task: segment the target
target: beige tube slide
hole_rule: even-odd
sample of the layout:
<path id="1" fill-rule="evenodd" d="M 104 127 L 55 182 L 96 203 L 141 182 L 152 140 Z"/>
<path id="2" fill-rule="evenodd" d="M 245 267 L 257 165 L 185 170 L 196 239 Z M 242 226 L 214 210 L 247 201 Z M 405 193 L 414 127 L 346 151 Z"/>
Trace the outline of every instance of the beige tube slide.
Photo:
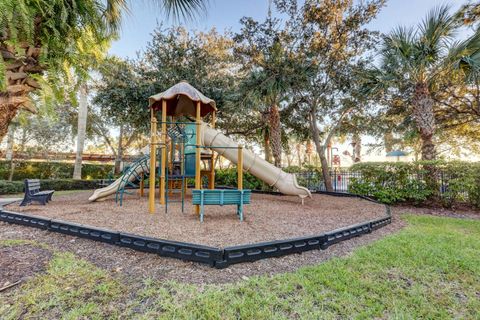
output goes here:
<path id="1" fill-rule="evenodd" d="M 310 191 L 306 188 L 298 185 L 294 174 L 287 173 L 271 164 L 253 153 L 243 148 L 243 165 L 244 171 L 248 172 L 275 188 L 284 194 L 298 196 L 303 199 L 307 197 L 311 197 Z M 202 144 L 207 147 L 216 146 L 237 147 L 239 143 L 237 143 L 220 132 L 203 123 L 201 128 L 202 138 Z M 238 159 L 238 150 L 230 148 L 214 148 L 213 150 L 229 160 L 236 164 Z"/>
<path id="2" fill-rule="evenodd" d="M 307 197 L 311 197 L 310 191 L 306 188 L 298 185 L 294 174 L 287 173 L 271 164 L 248 150 L 243 149 L 243 163 L 244 171 L 252 174 L 284 194 L 298 196 L 303 199 Z M 201 141 L 202 145 L 209 147 L 221 146 L 232 147 L 230 148 L 213 148 L 217 153 L 236 164 L 238 159 L 237 143 L 220 132 L 210 127 L 209 125 L 202 123 L 201 133 L 202 133 Z M 105 188 L 96 189 L 88 201 L 100 201 L 104 200 L 109 196 L 115 194 L 121 182 L 121 177 Z M 139 166 L 136 173 L 140 174 L 144 166 Z M 131 175 L 131 180 L 135 179 L 134 175 Z"/>
<path id="3" fill-rule="evenodd" d="M 111 184 L 103 188 L 97 189 L 94 192 L 89 198 L 88 200 L 92 202 L 95 201 L 100 201 L 104 200 L 109 196 L 115 194 L 117 190 L 120 185 L 122 178 L 123 177 L 120 177 Z M 138 175 L 146 170 L 144 166 L 139 166 L 135 169 Z M 130 181 L 133 181 L 135 179 L 135 175 L 130 175 Z"/>

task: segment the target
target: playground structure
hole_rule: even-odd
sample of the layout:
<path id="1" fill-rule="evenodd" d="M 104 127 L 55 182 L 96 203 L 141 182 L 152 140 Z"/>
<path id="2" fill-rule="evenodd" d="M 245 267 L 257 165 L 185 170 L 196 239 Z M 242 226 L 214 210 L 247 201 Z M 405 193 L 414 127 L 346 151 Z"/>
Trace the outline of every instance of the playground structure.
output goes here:
<path id="1" fill-rule="evenodd" d="M 169 197 L 175 193 L 181 193 L 182 212 L 187 185 L 187 179 L 195 178 L 195 187 L 192 200 L 197 213 L 203 221 L 203 205 L 237 205 L 237 215 L 243 220 L 243 204 L 250 203 L 250 190 L 243 190 L 243 172 L 249 172 L 286 195 L 296 195 L 303 199 L 311 196 L 309 190 L 298 185 L 294 174 L 288 174 L 247 150 L 231 139 L 215 129 L 216 115 L 217 110 L 215 102 L 205 96 L 186 82 L 180 82 L 169 89 L 149 98 L 151 128 L 150 139 L 150 152 L 132 164 L 121 177 L 107 187 L 96 190 L 89 200 L 93 201 L 102 200 L 115 193 L 116 199 L 121 205 L 128 186 L 138 186 L 141 197 L 144 192 L 144 180 L 149 179 L 149 213 L 155 213 L 156 180 L 159 179 L 159 202 L 167 210 L 169 202 L 176 201 Z M 217 156 L 224 157 L 237 165 L 237 175 L 238 183 L 237 190 L 226 190 L 215 189 L 215 178 L 214 163 Z M 202 178 L 208 181 L 208 190 L 202 191 Z M 203 121 L 209 117 L 209 123 Z M 157 120 L 159 115 L 161 120 Z"/>

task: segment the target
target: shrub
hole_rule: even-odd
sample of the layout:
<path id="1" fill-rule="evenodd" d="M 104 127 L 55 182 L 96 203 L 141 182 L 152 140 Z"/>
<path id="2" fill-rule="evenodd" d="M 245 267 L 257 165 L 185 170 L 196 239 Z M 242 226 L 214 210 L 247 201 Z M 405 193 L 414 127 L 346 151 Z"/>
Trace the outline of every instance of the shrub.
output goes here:
<path id="1" fill-rule="evenodd" d="M 349 187 L 350 192 L 374 197 L 380 201 L 389 204 L 398 202 L 411 201 L 418 203 L 424 201 L 433 194 L 432 190 L 428 187 L 423 178 L 425 171 L 417 165 L 410 163 L 397 163 L 387 162 L 385 163 L 365 163 L 355 164 L 351 169 L 353 172 L 358 173 L 360 177 L 352 178 Z"/>
<path id="2" fill-rule="evenodd" d="M 15 167 L 13 178 L 13 180 L 34 179 L 70 179 L 73 175 L 74 163 L 56 162 L 46 162 L 24 161 L 14 161 Z M 82 179 L 99 179 L 106 178 L 113 170 L 113 165 L 99 164 L 82 164 Z M 0 179 L 7 180 L 10 172 L 10 161 L 1 160 L 0 163 Z"/>
<path id="3" fill-rule="evenodd" d="M 62 179 L 58 179 L 56 180 L 41 180 L 41 190 L 54 190 L 58 191 L 69 190 L 88 190 L 98 188 L 98 180 L 84 180 Z M 0 180 L 0 194 L 9 194 L 22 193 L 24 190 L 24 181 L 10 181 Z"/>
<path id="4" fill-rule="evenodd" d="M 5 194 L 12 194 L 19 193 L 23 192 L 24 184 L 22 181 L 8 181 L 0 180 L 0 195 Z"/>
<path id="5" fill-rule="evenodd" d="M 237 175 L 237 171 L 235 167 L 230 169 L 226 169 L 216 170 L 215 177 L 215 185 L 221 186 L 236 187 L 238 186 Z M 262 181 L 249 173 L 244 173 L 243 186 L 245 189 L 260 190 L 271 190 L 271 188 Z"/>
<path id="6" fill-rule="evenodd" d="M 359 175 L 359 178 L 352 178 L 349 188 L 350 192 L 363 195 L 372 196 L 383 202 L 388 204 L 408 201 L 409 202 L 421 203 L 433 198 L 438 198 L 444 206 L 450 207 L 456 203 L 468 203 L 480 208 L 480 163 L 457 161 L 420 161 L 411 163 L 397 162 L 381 162 L 356 164 L 350 169 Z M 428 183 L 426 168 L 433 168 L 435 175 L 434 183 Z"/>
<path id="7" fill-rule="evenodd" d="M 309 168 L 300 168 L 296 166 L 292 166 L 282 169 L 286 172 L 291 173 L 297 173 L 297 181 L 300 185 L 304 186 L 316 184 L 320 183 L 322 179 L 321 177 L 321 173 L 316 167 L 315 169 Z M 235 167 L 230 169 L 226 169 L 216 170 L 215 181 L 215 185 L 221 186 L 234 187 L 234 188 L 238 186 L 237 177 L 237 171 Z M 245 189 L 259 190 L 266 191 L 273 191 L 274 189 L 270 186 L 258 178 L 249 173 L 244 173 L 244 180 L 243 185 Z M 302 173 L 312 173 L 308 179 Z"/>

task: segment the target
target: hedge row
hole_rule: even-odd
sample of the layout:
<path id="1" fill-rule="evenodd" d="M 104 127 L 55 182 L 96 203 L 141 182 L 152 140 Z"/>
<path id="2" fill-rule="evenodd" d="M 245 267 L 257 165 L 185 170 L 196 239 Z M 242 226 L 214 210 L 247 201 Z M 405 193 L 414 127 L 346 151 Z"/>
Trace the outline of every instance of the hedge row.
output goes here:
<path id="1" fill-rule="evenodd" d="M 67 190 L 86 190 L 98 188 L 98 180 L 83 180 L 61 179 L 54 180 L 41 180 L 41 190 L 54 190 L 58 191 Z M 24 190 L 24 181 L 10 181 L 0 180 L 0 195 L 5 194 L 9 194 L 22 193 Z"/>
<path id="2" fill-rule="evenodd" d="M 57 162 L 46 162 L 24 161 L 14 161 L 14 171 L 13 180 L 34 179 L 32 178 L 45 179 L 69 179 L 73 177 L 74 163 Z M 102 165 L 92 164 L 82 164 L 82 179 L 103 179 L 110 175 L 113 171 L 113 165 L 101 164 Z M 10 161 L 0 160 L 0 179 L 7 180 L 10 173 Z"/>
<path id="3" fill-rule="evenodd" d="M 297 180 L 300 185 L 308 186 L 306 184 L 319 184 L 323 179 L 321 175 L 321 169 L 316 167 L 310 166 L 306 166 L 301 168 L 297 166 L 292 166 L 281 169 L 284 171 L 290 173 L 297 173 Z M 215 184 L 219 186 L 224 186 L 237 187 L 237 172 L 236 168 L 226 169 L 216 170 Z M 258 178 L 249 173 L 244 173 L 243 185 L 245 189 L 259 190 L 266 191 L 273 191 L 273 188 Z M 305 173 L 314 173 L 311 177 L 307 183 L 305 178 L 301 175 Z"/>
<path id="4" fill-rule="evenodd" d="M 236 167 L 231 169 L 224 169 L 215 171 L 215 185 L 220 186 L 226 186 L 235 187 L 238 185 L 237 172 Z M 243 186 L 245 189 L 260 190 L 270 190 L 270 187 L 261 180 L 249 173 L 244 173 L 243 178 Z"/>
<path id="5" fill-rule="evenodd" d="M 350 192 L 362 195 L 372 196 L 384 203 L 413 202 L 417 204 L 432 200 L 440 200 L 444 206 L 450 207 L 457 203 L 467 203 L 476 207 L 480 207 L 480 163 L 457 161 L 446 162 L 442 161 L 422 161 L 410 163 L 399 162 L 365 163 L 355 164 L 350 170 L 359 176 L 352 178 L 349 185 Z M 433 176 L 428 172 L 434 172 Z"/>

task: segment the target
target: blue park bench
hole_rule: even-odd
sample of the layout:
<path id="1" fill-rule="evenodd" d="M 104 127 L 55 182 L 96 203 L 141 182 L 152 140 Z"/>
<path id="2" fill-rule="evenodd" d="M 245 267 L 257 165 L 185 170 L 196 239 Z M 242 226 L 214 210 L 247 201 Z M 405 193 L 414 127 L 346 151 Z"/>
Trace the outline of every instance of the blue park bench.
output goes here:
<path id="1" fill-rule="evenodd" d="M 204 218 L 204 206 L 207 205 L 237 205 L 237 214 L 239 217 L 240 221 L 243 221 L 243 204 L 249 204 L 251 200 L 251 190 L 235 190 L 213 189 L 214 190 L 207 189 L 203 190 L 194 189 L 193 192 L 193 196 L 192 201 L 194 205 L 201 205 L 200 216 L 200 221 L 203 222 Z"/>
<path id="2" fill-rule="evenodd" d="M 24 182 L 25 189 L 25 193 L 24 198 L 20 205 L 20 206 L 24 206 L 34 201 L 39 202 L 44 205 L 51 200 L 54 190 L 48 190 L 40 191 L 40 180 L 36 179 L 25 179 Z"/>

